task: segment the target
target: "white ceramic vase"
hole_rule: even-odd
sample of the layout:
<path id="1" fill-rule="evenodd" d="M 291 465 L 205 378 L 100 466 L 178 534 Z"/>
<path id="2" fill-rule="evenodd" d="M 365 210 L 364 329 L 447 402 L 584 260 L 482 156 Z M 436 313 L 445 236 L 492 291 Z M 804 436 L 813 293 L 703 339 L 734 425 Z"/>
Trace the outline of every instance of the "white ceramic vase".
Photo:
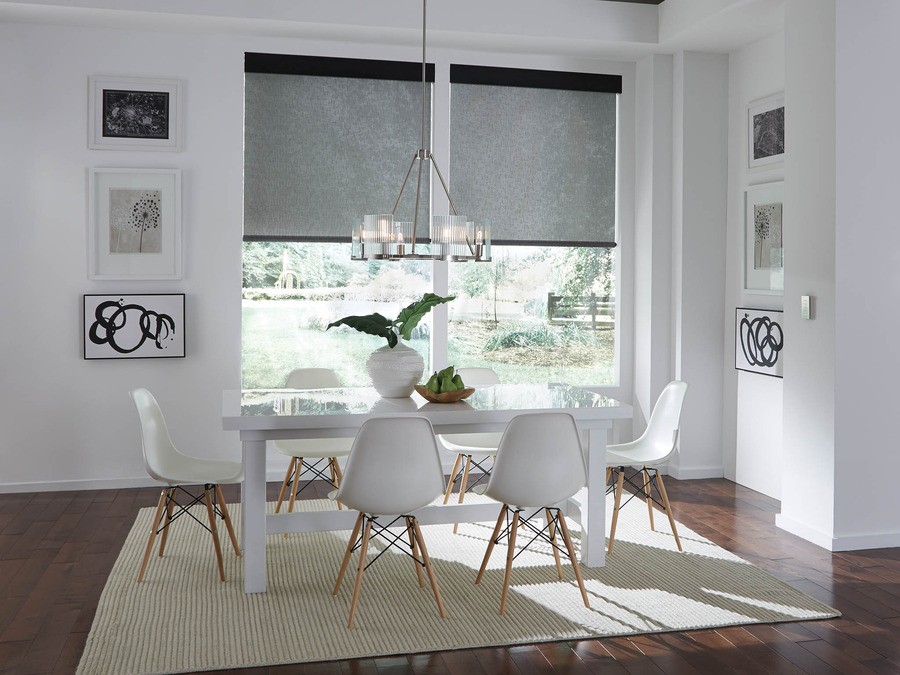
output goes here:
<path id="1" fill-rule="evenodd" d="M 367 368 L 374 388 L 384 398 L 402 398 L 409 397 L 414 390 L 414 386 L 421 381 L 424 370 L 424 359 L 416 350 L 400 342 L 392 348 L 386 345 L 372 352 L 367 362 Z"/>

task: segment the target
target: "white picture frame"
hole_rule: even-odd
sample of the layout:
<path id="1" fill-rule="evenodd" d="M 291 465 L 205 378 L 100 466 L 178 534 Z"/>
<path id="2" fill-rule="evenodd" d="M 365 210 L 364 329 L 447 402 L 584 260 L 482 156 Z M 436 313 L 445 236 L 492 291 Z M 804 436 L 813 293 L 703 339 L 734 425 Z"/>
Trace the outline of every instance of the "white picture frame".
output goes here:
<path id="1" fill-rule="evenodd" d="M 783 236 L 784 206 L 784 181 L 749 186 L 745 192 L 743 290 L 750 293 L 776 295 L 782 295 L 784 287 L 784 259 Z"/>
<path id="2" fill-rule="evenodd" d="M 181 279 L 182 275 L 182 232 L 181 171 L 177 169 L 144 169 L 94 168 L 89 171 L 88 192 L 88 278 L 99 280 L 125 280 Z"/>
<path id="3" fill-rule="evenodd" d="M 183 147 L 183 108 L 182 101 L 184 84 L 183 80 L 106 76 L 89 76 L 88 148 L 100 150 L 126 150 L 181 151 Z"/>
<path id="4" fill-rule="evenodd" d="M 784 346 L 783 311 L 737 307 L 735 314 L 735 369 L 774 377 L 783 378 L 783 352 Z"/>
<path id="5" fill-rule="evenodd" d="M 83 296 L 83 354 L 85 360 L 106 359 L 164 358 L 185 358 L 185 295 L 181 293 L 170 294 L 87 294 Z"/>
<path id="6" fill-rule="evenodd" d="M 785 149 L 784 94 L 780 93 L 766 98 L 751 102 L 748 106 L 747 120 L 748 134 L 748 162 L 749 168 L 765 167 L 772 168 L 783 162 Z"/>

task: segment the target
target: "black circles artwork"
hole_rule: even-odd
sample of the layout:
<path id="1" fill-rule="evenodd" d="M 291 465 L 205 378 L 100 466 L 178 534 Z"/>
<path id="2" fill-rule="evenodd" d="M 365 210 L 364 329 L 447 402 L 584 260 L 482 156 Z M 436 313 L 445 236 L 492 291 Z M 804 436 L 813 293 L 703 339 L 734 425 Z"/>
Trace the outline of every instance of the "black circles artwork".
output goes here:
<path id="1" fill-rule="evenodd" d="M 736 368 L 780 377 L 783 371 L 782 354 L 784 346 L 784 336 L 781 318 L 784 312 L 778 311 L 759 310 L 738 308 L 736 316 Z"/>
<path id="2" fill-rule="evenodd" d="M 184 296 L 180 294 L 158 294 L 139 296 L 85 296 L 84 316 L 85 326 L 85 358 L 127 358 L 184 357 L 183 319 Z"/>

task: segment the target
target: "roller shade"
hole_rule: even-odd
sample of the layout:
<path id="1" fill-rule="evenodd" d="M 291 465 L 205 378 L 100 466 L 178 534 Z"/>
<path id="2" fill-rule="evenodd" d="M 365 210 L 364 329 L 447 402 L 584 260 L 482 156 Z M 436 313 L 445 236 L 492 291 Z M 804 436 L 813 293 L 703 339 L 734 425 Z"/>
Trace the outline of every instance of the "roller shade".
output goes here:
<path id="1" fill-rule="evenodd" d="M 247 53 L 245 57 L 244 232 L 244 240 L 349 241 L 352 222 L 366 213 L 390 212 L 411 159 L 420 145 L 422 83 L 421 63 L 392 62 Z M 398 219 L 413 220 L 414 194 L 407 189 L 397 211 Z M 430 184 L 425 182 L 419 212 L 420 222 L 427 222 L 430 199 Z M 426 135 L 430 134 L 431 88 L 428 84 L 426 97 Z M 429 64 L 426 80 L 433 82 L 435 69 Z"/>
<path id="2" fill-rule="evenodd" d="M 452 65 L 451 74 L 450 187 L 459 211 L 491 223 L 496 244 L 615 246 L 616 128 L 617 94 L 621 92 L 621 77 L 615 76 Z"/>

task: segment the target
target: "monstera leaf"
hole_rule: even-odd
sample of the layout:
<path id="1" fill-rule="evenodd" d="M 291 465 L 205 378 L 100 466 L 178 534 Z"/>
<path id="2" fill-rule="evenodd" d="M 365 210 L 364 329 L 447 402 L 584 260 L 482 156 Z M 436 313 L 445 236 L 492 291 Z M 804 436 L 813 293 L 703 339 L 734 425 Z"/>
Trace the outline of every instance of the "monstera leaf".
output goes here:
<path id="1" fill-rule="evenodd" d="M 402 337 L 407 340 L 411 338 L 412 332 L 421 320 L 434 306 L 454 300 L 455 296 L 442 297 L 432 293 L 426 293 L 421 300 L 412 303 L 403 309 L 398 316 L 394 323 L 398 328 Z"/>
<path id="2" fill-rule="evenodd" d="M 391 349 L 396 345 L 398 340 L 397 335 L 393 329 L 393 322 L 380 314 L 374 313 L 375 314 L 360 316 L 348 316 L 338 320 L 328 325 L 326 330 L 342 325 L 346 325 L 356 330 L 361 332 L 386 338 Z"/>

